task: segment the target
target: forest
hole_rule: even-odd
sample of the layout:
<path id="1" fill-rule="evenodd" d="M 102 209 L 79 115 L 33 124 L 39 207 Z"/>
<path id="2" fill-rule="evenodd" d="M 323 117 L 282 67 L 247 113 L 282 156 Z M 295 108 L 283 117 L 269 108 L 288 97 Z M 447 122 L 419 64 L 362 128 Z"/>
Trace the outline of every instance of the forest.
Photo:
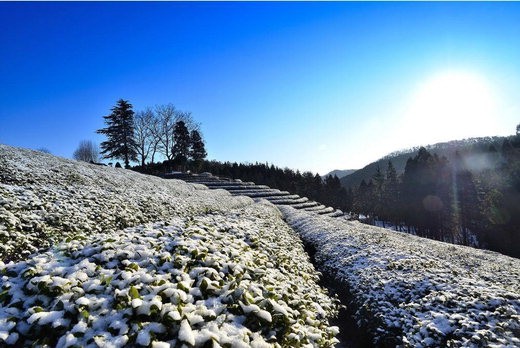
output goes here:
<path id="1" fill-rule="evenodd" d="M 450 163 L 444 156 L 440 157 L 421 148 L 416 156 L 408 159 L 404 173 L 398 177 L 391 162 L 385 170 L 379 169 L 369 182 L 363 180 L 355 192 L 352 210 L 368 216 L 371 223 L 377 220 L 391 224 L 398 230 L 437 240 L 489 249 L 520 258 L 520 135 L 503 140 L 503 145 L 498 149 L 492 146 L 481 152 L 457 152 Z"/>

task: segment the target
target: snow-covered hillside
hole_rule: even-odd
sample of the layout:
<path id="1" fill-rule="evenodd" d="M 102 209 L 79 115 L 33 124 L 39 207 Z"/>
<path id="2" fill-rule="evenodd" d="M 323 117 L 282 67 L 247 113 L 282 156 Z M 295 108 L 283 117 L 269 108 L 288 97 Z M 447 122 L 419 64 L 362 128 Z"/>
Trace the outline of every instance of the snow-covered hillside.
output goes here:
<path id="1" fill-rule="evenodd" d="M 443 243 L 282 206 L 278 209 L 266 201 L 255 203 L 249 197 L 233 196 L 222 189 L 208 190 L 205 186 L 147 176 L 121 169 L 103 167 L 57 158 L 47 154 L 0 145 L 0 345 L 73 347 L 172 346 L 331 346 L 336 342 L 337 328 L 328 325 L 328 320 L 338 312 L 338 305 L 318 284 L 318 276 L 304 251 L 300 237 L 314 249 L 317 265 L 349 293 L 361 330 L 370 333 L 375 345 L 413 347 L 467 346 L 520 347 L 520 260 L 485 251 Z"/>
<path id="2" fill-rule="evenodd" d="M 317 283 L 318 274 L 310 263 L 299 238 L 283 221 L 278 210 L 270 204 L 259 204 L 246 197 L 234 197 L 222 190 L 209 191 L 203 186 L 146 176 L 122 169 L 108 168 L 57 158 L 47 154 L 0 145 L 0 281 L 0 345 L 30 346 L 149 346 L 153 347 L 214 345 L 219 346 L 332 346 L 336 341 L 337 328 L 328 326 L 328 319 L 337 312 L 337 305 Z"/>
<path id="3" fill-rule="evenodd" d="M 305 242 L 313 246 L 316 251 L 315 258 L 321 269 L 334 277 L 339 284 L 350 290 L 352 302 L 358 310 L 356 314 L 359 325 L 368 330 L 375 339 L 376 345 L 414 347 L 520 347 L 520 260 L 494 253 L 435 241 L 354 222 L 320 216 L 288 207 L 280 207 L 286 220 L 300 235 Z"/>

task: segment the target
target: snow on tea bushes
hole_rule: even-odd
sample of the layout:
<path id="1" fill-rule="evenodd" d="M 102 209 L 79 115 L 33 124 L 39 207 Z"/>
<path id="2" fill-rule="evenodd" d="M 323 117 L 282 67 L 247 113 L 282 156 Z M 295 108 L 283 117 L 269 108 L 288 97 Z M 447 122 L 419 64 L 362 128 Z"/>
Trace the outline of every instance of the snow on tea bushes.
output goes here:
<path id="1" fill-rule="evenodd" d="M 116 347 L 129 346 L 167 347 L 172 346 L 257 346 L 333 346 L 338 329 L 328 325 L 328 319 L 337 313 L 337 305 L 317 283 L 318 274 L 310 263 L 299 238 L 282 220 L 279 212 L 271 205 L 254 202 L 248 197 L 233 197 L 223 190 L 211 191 L 202 186 L 141 175 L 130 171 L 103 167 L 57 158 L 47 154 L 0 145 L 0 282 L 0 346 Z"/>
<path id="2" fill-rule="evenodd" d="M 68 237 L 104 231 L 111 231 L 168 218 L 173 215 L 182 216 L 209 211 L 222 211 L 251 204 L 252 200 L 245 197 L 231 197 L 226 191 L 210 191 L 202 185 L 190 184 L 175 180 L 163 180 L 156 177 L 143 175 L 127 170 L 101 166 L 68 160 L 39 152 L 0 145 L 0 260 L 22 259 L 39 249 L 45 248 Z"/>
<path id="3" fill-rule="evenodd" d="M 334 346 L 337 328 L 328 326 L 328 318 L 337 312 L 337 306 L 317 283 L 318 275 L 310 263 L 299 238 L 281 219 L 278 211 L 272 206 L 257 204 L 227 212 L 172 218 L 167 222 L 151 223 L 114 232 L 89 234 L 82 238 L 68 239 L 44 253 L 33 255 L 29 260 L 5 264 L 0 261 L 0 345 L 82 347 L 98 347 L 148 346 L 155 347 L 212 345 L 240 347 L 299 346 Z"/>
<path id="4" fill-rule="evenodd" d="M 311 244 L 316 251 L 315 257 L 320 269 L 334 277 L 339 283 L 350 291 L 359 326 L 366 328 L 371 334 L 376 345 L 412 347 L 520 347 L 520 260 L 494 253 L 430 240 L 362 224 L 317 216 L 285 206 L 280 208 L 286 220 L 300 235 L 305 242 Z"/>

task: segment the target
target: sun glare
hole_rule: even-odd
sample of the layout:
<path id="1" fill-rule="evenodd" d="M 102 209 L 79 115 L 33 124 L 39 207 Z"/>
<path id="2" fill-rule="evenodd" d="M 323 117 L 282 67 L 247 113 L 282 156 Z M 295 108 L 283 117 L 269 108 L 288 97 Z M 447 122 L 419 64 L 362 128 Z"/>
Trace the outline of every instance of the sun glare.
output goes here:
<path id="1" fill-rule="evenodd" d="M 442 141 L 453 140 L 471 137 L 492 135 L 493 127 L 497 116 L 496 103 L 491 86 L 484 77 L 473 73 L 454 71 L 439 74 L 427 80 L 417 88 L 410 100 L 403 125 L 412 136 L 417 145 L 428 144 Z"/>

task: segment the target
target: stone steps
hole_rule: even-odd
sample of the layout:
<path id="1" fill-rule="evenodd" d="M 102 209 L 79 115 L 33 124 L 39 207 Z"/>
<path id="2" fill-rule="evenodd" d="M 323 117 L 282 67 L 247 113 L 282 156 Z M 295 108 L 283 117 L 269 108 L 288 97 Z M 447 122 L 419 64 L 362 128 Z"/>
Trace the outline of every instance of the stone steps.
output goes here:
<path id="1" fill-rule="evenodd" d="M 270 191 L 264 190 L 266 191 L 260 190 L 250 190 L 248 191 L 237 191 L 229 192 L 233 195 L 242 195 L 252 197 L 250 198 L 268 197 L 279 196 L 277 197 L 289 196 L 290 194 L 289 192 L 285 191 L 279 191 L 277 192 L 272 190 Z"/>
<path id="2" fill-rule="evenodd" d="M 179 179 L 189 183 L 205 185 L 208 189 L 222 189 L 226 190 L 235 196 L 241 195 L 251 197 L 256 201 L 265 199 L 275 205 L 286 205 L 298 209 L 333 218 L 348 219 L 348 215 L 339 210 L 329 207 L 317 202 L 309 200 L 307 197 L 301 197 L 298 195 L 276 189 L 273 189 L 265 185 L 257 185 L 253 182 L 243 182 L 238 179 L 232 179 L 214 176 L 208 173 L 200 174 L 173 173 L 164 175 L 164 178 L 171 179 Z"/>
<path id="3" fill-rule="evenodd" d="M 265 199 L 269 200 L 271 203 L 279 205 L 294 205 L 304 203 L 309 201 L 310 200 L 306 197 L 301 197 L 297 195 L 291 195 L 287 196 L 283 196 L 283 198 L 278 197 L 280 196 L 269 197 L 265 197 Z"/>

